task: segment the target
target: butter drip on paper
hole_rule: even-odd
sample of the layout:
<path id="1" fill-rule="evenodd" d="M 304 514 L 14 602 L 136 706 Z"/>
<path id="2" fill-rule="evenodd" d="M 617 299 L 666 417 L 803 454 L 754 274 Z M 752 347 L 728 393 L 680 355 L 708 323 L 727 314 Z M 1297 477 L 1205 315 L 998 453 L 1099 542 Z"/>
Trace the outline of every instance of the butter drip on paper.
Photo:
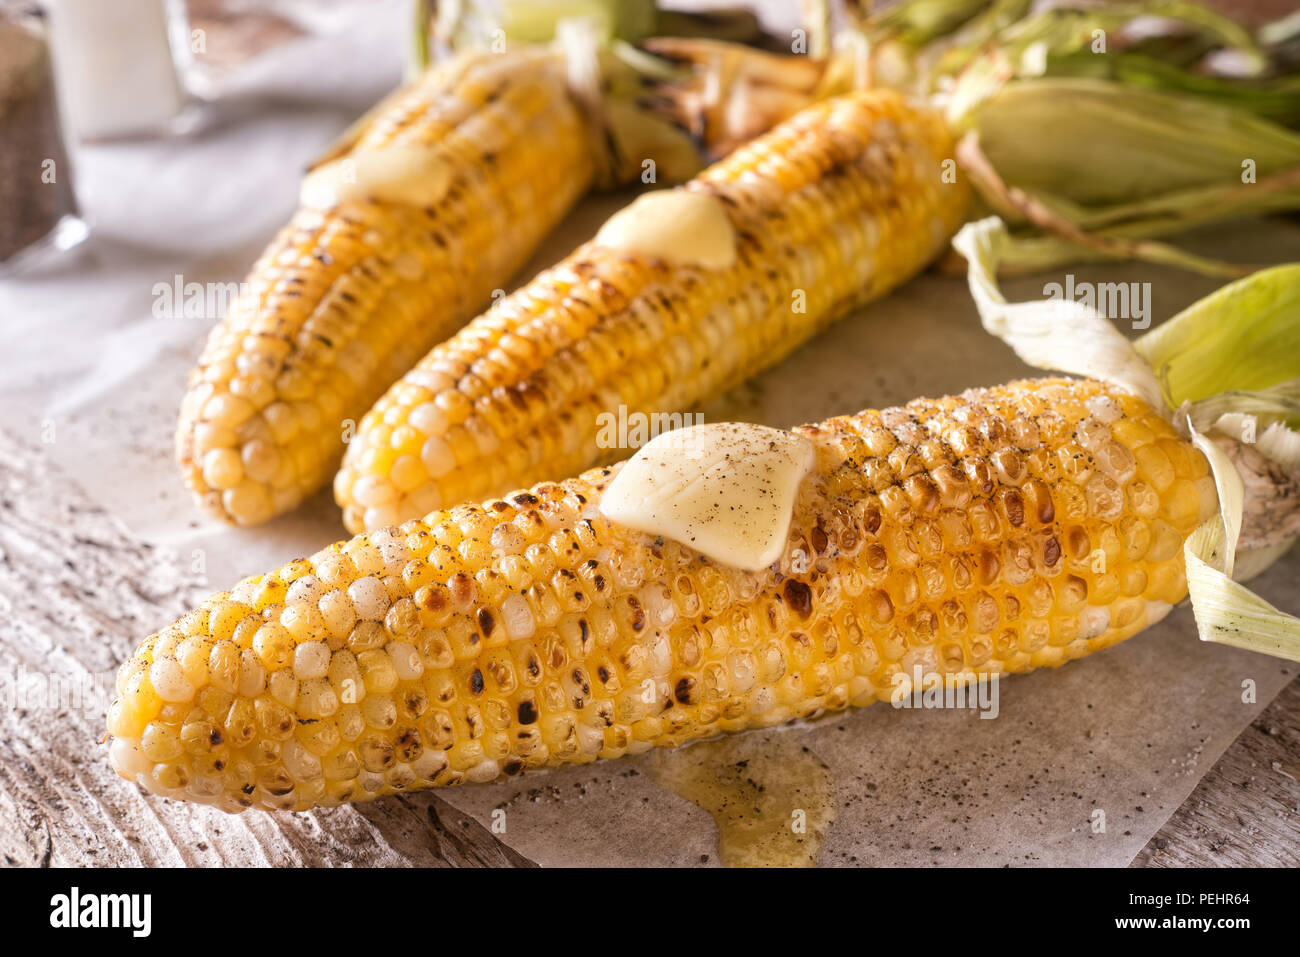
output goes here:
<path id="1" fill-rule="evenodd" d="M 722 863 L 729 867 L 813 867 L 819 859 L 828 830 L 838 814 L 831 770 L 812 752 L 800 745 L 796 737 L 781 733 L 767 734 L 743 734 L 669 751 L 650 752 L 641 759 L 642 768 L 658 784 L 710 813 L 718 829 L 718 847 Z"/>

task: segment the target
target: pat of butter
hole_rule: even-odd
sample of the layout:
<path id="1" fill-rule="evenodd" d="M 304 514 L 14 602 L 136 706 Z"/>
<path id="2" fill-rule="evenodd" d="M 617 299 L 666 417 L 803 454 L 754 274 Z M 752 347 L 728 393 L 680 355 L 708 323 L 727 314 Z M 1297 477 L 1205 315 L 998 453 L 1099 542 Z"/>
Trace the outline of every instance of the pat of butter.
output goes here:
<path id="1" fill-rule="evenodd" d="M 446 194 L 451 182 L 451 170 L 447 162 L 437 151 L 425 147 L 406 146 L 356 152 L 324 164 L 306 174 L 300 191 L 300 204 L 307 208 L 325 210 L 343 203 L 370 200 L 377 200 L 423 207 L 434 205 Z"/>
<path id="2" fill-rule="evenodd" d="M 790 432 L 751 424 L 723 423 L 689 427 L 661 434 L 643 447 L 621 468 L 603 495 L 599 510 L 611 521 L 640 532 L 674 539 L 721 563 L 756 572 L 779 559 L 787 539 L 799 485 L 816 461 L 812 442 Z"/>
<path id="3" fill-rule="evenodd" d="M 597 233 L 595 242 L 610 249 L 658 258 L 683 265 L 692 265 L 707 269 L 724 269 L 734 264 L 737 257 L 737 241 L 734 228 L 722 202 L 715 197 L 681 188 L 646 193 L 608 220 Z"/>

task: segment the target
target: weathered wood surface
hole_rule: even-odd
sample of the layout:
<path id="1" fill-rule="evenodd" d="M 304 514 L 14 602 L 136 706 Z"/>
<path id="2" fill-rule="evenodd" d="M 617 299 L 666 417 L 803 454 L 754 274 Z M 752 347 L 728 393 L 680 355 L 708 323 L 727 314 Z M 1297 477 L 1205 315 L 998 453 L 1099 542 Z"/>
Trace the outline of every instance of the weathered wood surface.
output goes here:
<path id="1" fill-rule="evenodd" d="M 9 866 L 266 865 L 291 866 L 529 866 L 533 863 L 502 844 L 487 830 L 430 793 L 299 815 L 226 815 L 205 808 L 152 799 L 111 772 L 100 740 L 114 669 L 143 635 L 181 614 L 208 590 L 173 557 L 135 538 L 46 462 L 44 450 L 0 433 L 0 861 Z M 1300 863 L 1297 822 L 1300 811 L 1300 680 L 1293 682 L 1225 754 L 1136 860 L 1134 866 L 1235 865 L 1295 866 Z"/>
<path id="2" fill-rule="evenodd" d="M 1229 866 L 1300 867 L 1300 745 L 1300 678 L 1288 685 L 1250 727 L 1245 730 L 1208 773 L 1184 803 L 1132 862 L 1134 867 Z"/>
<path id="3" fill-rule="evenodd" d="M 115 666 L 132 651 L 139 638 L 179 615 L 207 591 L 170 556 L 137 540 L 47 464 L 42 450 L 0 433 L 0 861 L 9 866 L 258 865 L 323 866 L 345 865 L 530 866 L 530 862 L 500 843 L 490 832 L 431 793 L 299 815 L 228 815 L 206 808 L 153 799 L 111 772 L 101 740 Z"/>

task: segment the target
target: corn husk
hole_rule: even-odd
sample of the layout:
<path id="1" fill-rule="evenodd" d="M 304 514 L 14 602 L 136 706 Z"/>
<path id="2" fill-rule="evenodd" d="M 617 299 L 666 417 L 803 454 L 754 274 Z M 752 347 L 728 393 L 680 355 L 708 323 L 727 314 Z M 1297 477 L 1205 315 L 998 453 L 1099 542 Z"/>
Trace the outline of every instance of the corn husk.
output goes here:
<path id="1" fill-rule="evenodd" d="M 1134 3 L 1070 0 L 1044 5 L 1021 0 L 906 0 L 860 26 L 872 43 L 875 80 L 941 97 L 953 125 L 968 134 L 958 158 L 987 210 L 997 213 L 1012 229 L 999 263 L 1003 275 L 1044 270 L 1077 261 L 1138 258 L 1225 278 L 1247 274 L 1256 267 L 1195 256 L 1164 240 L 1191 228 L 1230 218 L 1300 209 L 1300 131 L 1300 76 L 1285 51 L 1300 47 L 1300 23 L 1275 26 L 1258 37 L 1223 14 L 1187 0 Z"/>

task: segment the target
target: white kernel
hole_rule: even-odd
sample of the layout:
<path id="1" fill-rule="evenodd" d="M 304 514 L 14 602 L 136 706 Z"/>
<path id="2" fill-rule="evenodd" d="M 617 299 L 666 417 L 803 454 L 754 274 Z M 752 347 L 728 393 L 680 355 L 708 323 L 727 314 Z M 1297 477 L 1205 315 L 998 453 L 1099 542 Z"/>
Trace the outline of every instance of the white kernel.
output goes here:
<path id="1" fill-rule="evenodd" d="M 110 747 L 109 755 L 112 766 L 120 775 L 129 780 L 134 780 L 138 775 L 147 773 L 151 769 L 152 764 L 137 744 L 122 738 L 115 738 Z"/>
<path id="2" fill-rule="evenodd" d="M 350 549 L 348 553 L 359 575 L 363 576 L 376 574 L 382 572 L 384 565 L 382 554 L 379 548 L 375 545 L 365 541 Z"/>
<path id="3" fill-rule="evenodd" d="M 390 605 L 390 598 L 387 590 L 378 578 L 368 576 L 354 581 L 349 587 L 347 593 L 352 602 L 357 615 L 360 619 L 382 621 Z"/>
<path id="4" fill-rule="evenodd" d="M 408 373 L 405 378 L 406 382 L 423 387 L 434 393 L 441 392 L 454 386 L 455 382 L 453 378 L 447 374 L 433 369 L 417 368 Z"/>
<path id="5" fill-rule="evenodd" d="M 238 583 L 230 593 L 230 600 L 252 607 L 255 603 L 256 596 L 260 586 L 256 580 L 250 577 Z"/>
<path id="6" fill-rule="evenodd" d="M 499 523 L 493 530 L 490 539 L 493 548 L 505 555 L 514 555 L 523 549 L 526 543 L 525 535 L 517 526 L 510 522 Z"/>
<path id="7" fill-rule="evenodd" d="M 580 750 L 584 753 L 590 755 L 600 754 L 605 745 L 605 738 L 602 730 L 583 724 L 577 724 L 576 731 Z"/>
<path id="8" fill-rule="evenodd" d="M 392 660 L 399 680 L 413 680 L 419 678 L 424 672 L 423 662 L 416 648 L 406 642 L 391 642 L 387 647 L 387 651 Z"/>
<path id="9" fill-rule="evenodd" d="M 381 551 L 385 564 L 385 573 L 393 574 L 396 565 L 396 574 L 400 572 L 407 562 L 411 561 L 414 555 L 404 541 L 399 539 L 386 542 L 381 546 Z"/>
<path id="10" fill-rule="evenodd" d="M 650 660 L 651 673 L 657 676 L 667 675 L 671 668 L 673 659 L 672 649 L 666 635 L 660 635 L 651 647 Z"/>
<path id="11" fill-rule="evenodd" d="M 526 599 L 519 595 L 513 593 L 503 601 L 501 607 L 502 616 L 508 633 L 511 638 L 522 639 L 531 637 L 535 630 L 535 621 L 531 610 Z"/>
<path id="12" fill-rule="evenodd" d="M 237 690 L 240 695 L 247 698 L 254 698 L 261 694 L 265 684 L 265 669 L 257 653 L 251 649 L 247 649 L 241 652 L 239 677 Z"/>
<path id="13" fill-rule="evenodd" d="M 177 661 L 170 658 L 163 658 L 153 662 L 149 674 L 150 681 L 155 690 L 164 701 L 173 702 L 186 702 L 193 698 L 194 688 Z"/>
<path id="14" fill-rule="evenodd" d="M 352 494 L 357 503 L 367 508 L 382 506 L 398 499 L 398 492 L 386 477 L 377 475 L 365 475 L 353 484 Z"/>
<path id="15" fill-rule="evenodd" d="M 662 584 L 655 583 L 644 587 L 640 593 L 640 600 L 647 614 L 647 618 L 652 625 L 659 627 L 666 627 L 671 624 L 675 616 L 674 606 L 668 593 Z"/>
<path id="16" fill-rule="evenodd" d="M 498 762 L 493 759 L 484 759 L 466 773 L 466 780 L 476 783 L 484 783 L 494 780 L 500 773 Z"/>
<path id="17" fill-rule="evenodd" d="M 287 708 L 293 709 L 297 703 L 298 693 L 298 683 L 291 671 L 282 669 L 273 672 L 268 680 L 268 686 L 272 697 Z"/>
<path id="18" fill-rule="evenodd" d="M 366 508 L 363 513 L 363 524 L 366 529 L 376 529 L 397 524 L 402 520 L 397 509 L 396 502 L 383 505 Z"/>
<path id="19" fill-rule="evenodd" d="M 326 626 L 333 636 L 344 638 L 350 633 L 357 620 L 357 616 L 352 601 L 346 593 L 337 589 L 326 592 L 319 600 L 319 608 Z"/>
<path id="20" fill-rule="evenodd" d="M 313 780 L 321 776 L 321 764 L 319 758 L 295 740 L 291 739 L 284 744 L 281 752 L 284 765 L 290 776 L 298 781 Z"/>
<path id="21" fill-rule="evenodd" d="M 446 415 L 434 402 L 425 402 L 412 409 L 408 416 L 408 424 L 426 436 L 440 434 L 446 429 L 449 423 Z"/>
<path id="22" fill-rule="evenodd" d="M 448 760 L 445 752 L 433 749 L 426 749 L 412 765 L 412 769 L 420 779 L 431 780 L 447 766 Z"/>
<path id="23" fill-rule="evenodd" d="M 304 642 L 297 646 L 294 653 L 293 667 L 294 675 L 300 680 L 308 680 L 323 677 L 327 673 L 330 659 L 330 652 L 328 646 L 323 642 Z"/>
<path id="24" fill-rule="evenodd" d="M 1079 615 L 1079 638 L 1090 639 L 1101 635 L 1110 627 L 1110 608 L 1104 607 L 1089 606 Z"/>
<path id="25" fill-rule="evenodd" d="M 437 435 L 432 435 L 424 444 L 421 450 L 421 459 L 432 478 L 439 478 L 452 470 L 456 463 L 452 448 L 446 441 Z"/>
<path id="26" fill-rule="evenodd" d="M 1107 395 L 1097 395 L 1086 400 L 1084 404 L 1090 413 L 1104 424 L 1109 425 L 1121 417 L 1122 411 L 1117 403 Z"/>
<path id="27" fill-rule="evenodd" d="M 300 602 L 315 604 L 329 589 L 314 575 L 309 574 L 295 581 L 286 592 L 285 604 Z"/>

